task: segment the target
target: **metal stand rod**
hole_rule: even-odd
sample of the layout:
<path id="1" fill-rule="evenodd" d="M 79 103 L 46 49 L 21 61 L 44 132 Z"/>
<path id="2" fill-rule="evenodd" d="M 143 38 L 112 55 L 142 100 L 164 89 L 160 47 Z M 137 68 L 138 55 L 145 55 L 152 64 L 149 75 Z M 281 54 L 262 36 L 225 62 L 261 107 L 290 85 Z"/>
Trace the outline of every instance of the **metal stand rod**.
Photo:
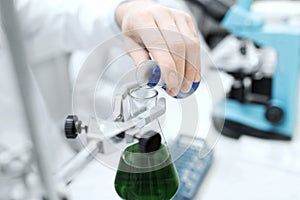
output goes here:
<path id="1" fill-rule="evenodd" d="M 74 177 L 76 173 L 77 172 L 83 169 L 94 157 L 98 151 L 98 145 L 99 141 L 93 140 L 95 141 L 92 141 L 82 150 L 61 169 L 55 176 L 56 176 L 58 180 L 60 180 L 65 183 L 68 183 L 73 180 Z"/>
<path id="2" fill-rule="evenodd" d="M 4 30 L 6 34 L 11 53 L 13 65 L 21 98 L 25 112 L 27 122 L 31 139 L 33 144 L 33 149 L 35 154 L 36 162 L 38 169 L 41 182 L 45 191 L 45 198 L 52 200 L 58 200 L 57 185 L 51 173 L 51 169 L 48 155 L 42 138 L 48 131 L 38 125 L 45 123 L 49 123 L 43 120 L 47 117 L 45 117 L 46 111 L 39 108 L 38 107 L 39 111 L 37 111 L 37 107 L 35 107 L 34 102 L 43 101 L 42 98 L 36 99 L 34 95 L 39 93 L 36 83 L 35 84 L 33 75 L 27 66 L 27 62 L 25 53 L 21 38 L 21 33 L 20 29 L 18 25 L 18 20 L 16 12 L 14 8 L 14 1 L 10 0 L 0 0 L 0 4 L 1 14 L 4 26 Z"/>

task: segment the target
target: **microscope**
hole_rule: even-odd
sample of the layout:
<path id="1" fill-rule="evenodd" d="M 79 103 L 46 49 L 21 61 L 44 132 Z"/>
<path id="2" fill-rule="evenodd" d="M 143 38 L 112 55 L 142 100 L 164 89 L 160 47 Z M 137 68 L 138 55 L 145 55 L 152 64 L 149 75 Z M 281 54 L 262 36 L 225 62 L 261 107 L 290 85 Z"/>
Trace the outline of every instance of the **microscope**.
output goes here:
<path id="1" fill-rule="evenodd" d="M 265 24 L 263 19 L 250 11 L 252 0 L 239 0 L 234 6 L 227 6 L 222 2 L 217 0 L 209 1 L 196 0 L 195 3 L 204 9 L 206 13 L 221 23 L 224 28 L 242 41 L 252 41 L 257 48 L 269 47 L 276 51 L 277 60 L 273 75 L 266 74 L 259 64 L 253 71 L 246 68 L 235 68 L 234 70 L 222 69 L 227 73 L 232 76 L 234 80 L 226 99 L 219 104 L 225 104 L 226 114 L 221 116 L 216 109 L 213 115 L 214 125 L 225 135 L 234 138 L 238 138 L 243 134 L 267 139 L 290 140 L 293 135 L 296 122 L 298 97 L 298 84 L 300 65 L 300 27 L 289 25 L 284 23 L 270 24 Z M 241 44 L 240 53 L 244 55 L 248 54 L 246 46 Z M 225 119 L 224 128 L 219 123 L 220 119 Z"/>

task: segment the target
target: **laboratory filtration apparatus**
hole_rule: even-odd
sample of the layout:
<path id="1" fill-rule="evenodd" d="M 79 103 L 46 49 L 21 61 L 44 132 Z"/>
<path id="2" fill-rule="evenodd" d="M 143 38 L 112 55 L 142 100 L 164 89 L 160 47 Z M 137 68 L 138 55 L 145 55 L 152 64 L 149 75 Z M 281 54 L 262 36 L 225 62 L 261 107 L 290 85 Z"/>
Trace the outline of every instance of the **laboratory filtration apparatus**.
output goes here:
<path id="1" fill-rule="evenodd" d="M 95 142 L 98 144 L 88 151 L 92 152 L 97 151 L 107 156 L 120 158 L 115 179 L 115 189 L 117 193 L 122 199 L 133 200 L 168 200 L 173 198 L 179 187 L 179 178 L 171 155 L 163 134 L 160 123 L 158 119 L 166 112 L 166 101 L 164 97 L 158 98 L 158 94 L 157 88 L 161 88 L 166 91 L 166 85 L 162 80 L 160 67 L 154 61 L 150 60 L 142 62 L 134 71 L 136 80 L 131 83 L 127 83 L 120 87 L 113 96 L 113 114 L 109 119 L 105 120 L 98 118 L 91 119 L 89 126 L 83 126 L 81 122 L 76 115 L 71 115 L 66 118 L 65 127 L 65 133 L 67 138 L 74 139 L 84 130 L 88 139 L 88 145 Z M 190 91 L 186 93 L 181 92 L 174 98 L 183 99 L 193 94 L 199 86 L 199 83 L 194 83 Z M 205 176 L 200 174 L 199 178 Z M 76 163 L 77 168 L 79 163 Z"/>
<path id="2" fill-rule="evenodd" d="M 74 139 L 84 130 L 87 135 L 89 143 L 98 143 L 88 150 L 95 153 L 95 149 L 99 153 L 106 154 L 106 156 L 112 156 L 117 150 L 113 148 L 124 149 L 121 154 L 115 179 L 115 189 L 117 193 L 121 198 L 131 200 L 148 200 L 161 199 L 168 200 L 172 198 L 178 190 L 179 184 L 179 179 L 170 153 L 164 139 L 158 118 L 164 114 L 166 107 L 164 98 L 157 99 L 158 91 L 150 87 L 142 87 L 138 84 L 131 84 L 123 87 L 119 93 L 114 96 L 114 104 L 113 121 L 108 121 L 97 119 L 92 119 L 89 126 L 84 126 L 76 115 L 71 115 L 66 118 L 65 127 L 65 133 L 67 138 Z M 73 167 L 79 167 L 78 163 Z M 129 106 L 126 109 L 125 105 Z"/>
<path id="3" fill-rule="evenodd" d="M 262 63 L 258 62 L 256 66 L 237 67 L 233 69 L 229 66 L 225 66 L 222 70 L 231 75 L 234 79 L 233 83 L 226 99 L 219 104 L 225 105 L 226 111 L 224 128 L 219 127 L 218 123 L 220 116 L 217 110 L 214 114 L 214 122 L 223 134 L 234 138 L 238 138 L 243 134 L 270 139 L 288 140 L 292 138 L 296 122 L 298 98 L 298 85 L 300 66 L 300 27 L 298 26 L 285 23 L 268 24 L 264 22 L 263 18 L 250 11 L 253 0 L 239 0 L 234 6 L 227 6 L 224 2 L 216 0 L 209 1 L 195 0 L 189 2 L 192 2 L 204 9 L 207 14 L 222 24 L 225 29 L 242 41 L 240 48 L 240 54 L 246 59 L 250 51 L 245 44 L 252 41 L 256 48 L 272 48 L 276 53 L 276 62 L 274 71 L 271 73 L 266 73 Z"/>

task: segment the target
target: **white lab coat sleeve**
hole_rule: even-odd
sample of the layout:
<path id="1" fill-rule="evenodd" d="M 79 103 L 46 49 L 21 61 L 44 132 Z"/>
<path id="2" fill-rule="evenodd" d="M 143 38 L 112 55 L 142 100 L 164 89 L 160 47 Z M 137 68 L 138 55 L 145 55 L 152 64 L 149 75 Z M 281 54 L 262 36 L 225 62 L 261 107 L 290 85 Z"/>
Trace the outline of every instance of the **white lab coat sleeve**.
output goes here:
<path id="1" fill-rule="evenodd" d="M 36 57 L 43 57 L 47 55 L 54 55 L 62 51 L 83 50 L 92 48 L 98 44 L 117 34 L 120 30 L 117 25 L 114 18 L 115 12 L 115 8 L 124 0 L 42 0 L 16 0 L 16 6 L 19 16 L 22 30 L 24 34 L 24 40 L 30 47 L 31 54 L 32 54 Z"/>

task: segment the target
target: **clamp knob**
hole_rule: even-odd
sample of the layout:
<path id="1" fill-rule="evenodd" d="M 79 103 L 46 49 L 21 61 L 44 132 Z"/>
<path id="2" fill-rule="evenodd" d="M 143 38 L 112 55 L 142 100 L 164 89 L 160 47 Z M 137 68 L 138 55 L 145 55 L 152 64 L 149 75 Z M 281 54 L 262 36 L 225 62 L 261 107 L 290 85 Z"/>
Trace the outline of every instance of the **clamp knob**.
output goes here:
<path id="1" fill-rule="evenodd" d="M 161 135 L 158 133 L 154 131 L 149 131 L 142 135 L 142 136 L 139 140 L 140 149 L 142 153 L 148 153 L 156 151 L 160 148 L 161 144 Z"/>
<path id="2" fill-rule="evenodd" d="M 88 127 L 87 126 L 83 126 L 81 121 L 80 121 L 76 115 L 68 115 L 65 121 L 65 128 L 64 126 L 65 134 L 66 138 L 70 139 L 74 139 L 78 136 L 77 135 L 81 133 L 82 129 L 84 129 L 86 133 L 88 131 Z"/>

